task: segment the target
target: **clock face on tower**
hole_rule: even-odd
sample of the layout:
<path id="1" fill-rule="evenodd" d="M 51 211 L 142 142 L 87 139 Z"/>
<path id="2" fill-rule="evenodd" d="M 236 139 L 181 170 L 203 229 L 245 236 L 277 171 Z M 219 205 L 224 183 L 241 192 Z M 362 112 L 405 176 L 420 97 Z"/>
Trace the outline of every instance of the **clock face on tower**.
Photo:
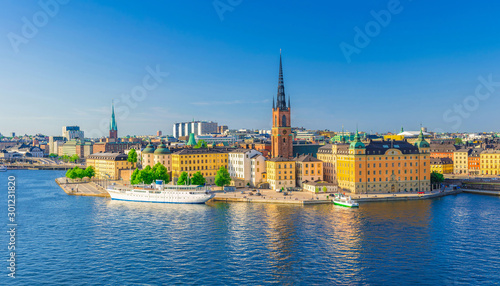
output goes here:
<path id="1" fill-rule="evenodd" d="M 286 135 L 287 131 L 285 130 L 283 130 L 283 134 Z"/>

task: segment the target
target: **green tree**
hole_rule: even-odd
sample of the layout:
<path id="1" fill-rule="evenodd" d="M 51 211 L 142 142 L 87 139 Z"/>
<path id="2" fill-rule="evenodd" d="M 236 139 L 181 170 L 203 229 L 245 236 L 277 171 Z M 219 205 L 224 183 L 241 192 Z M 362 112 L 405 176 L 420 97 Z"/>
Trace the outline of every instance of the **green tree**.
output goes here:
<path id="1" fill-rule="evenodd" d="M 188 185 L 188 176 L 187 172 L 182 172 L 177 182 L 178 185 Z"/>
<path id="2" fill-rule="evenodd" d="M 199 172 L 194 173 L 191 179 L 191 183 L 194 185 L 204 185 L 206 181 L 206 180 L 203 176 L 201 172 L 197 171 Z"/>
<path id="3" fill-rule="evenodd" d="M 229 185 L 231 181 L 231 178 L 226 168 L 222 166 L 217 172 L 215 179 L 215 184 L 220 187 L 222 187 L 226 185 Z"/>
<path id="4" fill-rule="evenodd" d="M 152 169 L 153 177 L 154 180 L 163 180 L 165 184 L 171 181 L 170 180 L 170 179 L 167 168 L 165 166 L 158 162 Z"/>
<path id="5" fill-rule="evenodd" d="M 54 153 L 50 153 L 52 154 L 49 154 L 49 157 L 53 158 L 57 158 L 58 156 L 58 155 Z"/>
<path id="6" fill-rule="evenodd" d="M 327 187 L 325 186 L 323 186 L 323 192 L 326 193 L 327 191 Z"/>
<path id="7" fill-rule="evenodd" d="M 463 143 L 462 139 L 460 138 L 455 138 L 455 145 L 462 145 Z"/>
<path id="8" fill-rule="evenodd" d="M 77 154 L 72 155 L 69 159 L 69 161 L 76 163 L 80 158 L 79 157 Z"/>
<path id="9" fill-rule="evenodd" d="M 84 177 L 86 177 L 91 178 L 95 176 L 95 170 L 93 166 L 89 166 L 84 170 L 83 174 L 84 172 Z"/>
<path id="10" fill-rule="evenodd" d="M 138 179 L 140 170 L 136 168 L 133 172 L 131 176 L 131 184 L 133 184 L 133 185 L 141 183 Z"/>
<path id="11" fill-rule="evenodd" d="M 136 163 L 137 161 L 137 153 L 135 149 L 133 147 L 128 153 L 128 157 L 127 161 L 132 163 Z"/>
<path id="12" fill-rule="evenodd" d="M 431 183 L 440 183 L 444 182 L 444 178 L 443 174 L 441 174 L 435 171 L 434 170 L 431 174 Z"/>
<path id="13" fill-rule="evenodd" d="M 73 169 L 69 169 L 68 171 L 67 169 L 66 176 L 67 178 L 74 179 L 76 178 L 76 174 L 74 173 Z"/>
<path id="14" fill-rule="evenodd" d="M 139 176 L 139 180 L 145 184 L 151 184 L 153 181 L 154 180 L 152 168 L 149 165 L 144 168 L 144 169 L 140 171 Z"/>

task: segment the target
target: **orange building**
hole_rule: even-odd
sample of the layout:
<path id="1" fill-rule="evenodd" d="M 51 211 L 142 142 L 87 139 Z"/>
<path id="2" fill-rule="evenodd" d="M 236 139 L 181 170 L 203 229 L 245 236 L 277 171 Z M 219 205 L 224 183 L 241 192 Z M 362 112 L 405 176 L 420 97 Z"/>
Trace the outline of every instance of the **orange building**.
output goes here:
<path id="1" fill-rule="evenodd" d="M 481 168 L 480 161 L 481 163 L 480 156 L 480 155 L 483 150 L 482 148 L 474 148 L 469 155 L 468 160 L 468 169 L 469 175 L 480 175 Z"/>
<path id="2" fill-rule="evenodd" d="M 449 158 L 453 160 L 454 158 L 454 152 L 458 150 L 460 148 L 451 143 L 445 143 L 441 142 L 443 143 L 434 143 L 430 144 L 430 157 L 433 158 Z"/>

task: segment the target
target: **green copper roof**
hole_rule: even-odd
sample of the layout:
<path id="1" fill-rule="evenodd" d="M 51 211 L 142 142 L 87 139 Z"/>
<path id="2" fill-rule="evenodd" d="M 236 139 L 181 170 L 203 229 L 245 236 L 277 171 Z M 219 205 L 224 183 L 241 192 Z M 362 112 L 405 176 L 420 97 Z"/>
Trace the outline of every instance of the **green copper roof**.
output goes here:
<path id="1" fill-rule="evenodd" d="M 195 138 L 194 133 L 190 133 L 189 135 L 189 139 L 186 145 L 189 146 L 193 146 L 197 145 Z"/>
<path id="2" fill-rule="evenodd" d="M 353 141 L 350 144 L 350 149 L 364 149 L 365 147 L 364 143 L 361 142 L 360 137 L 358 131 L 356 131 L 356 134 Z"/>
<path id="3" fill-rule="evenodd" d="M 155 150 L 154 145 L 150 143 L 149 143 L 146 148 L 142 151 L 142 154 L 152 154 Z"/>
<path id="4" fill-rule="evenodd" d="M 117 125 L 115 120 L 114 105 L 113 103 L 112 106 L 112 113 L 110 125 L 110 130 L 115 130 L 116 132 L 117 128 Z"/>
<path id="5" fill-rule="evenodd" d="M 430 145 L 425 139 L 422 130 L 420 130 L 420 135 L 419 133 L 418 139 L 415 143 L 414 145 L 419 148 L 426 148 L 430 147 Z"/>
<path id="6" fill-rule="evenodd" d="M 159 155 L 164 155 L 171 154 L 170 150 L 167 148 L 165 144 L 160 144 L 156 150 L 155 149 L 154 154 Z"/>

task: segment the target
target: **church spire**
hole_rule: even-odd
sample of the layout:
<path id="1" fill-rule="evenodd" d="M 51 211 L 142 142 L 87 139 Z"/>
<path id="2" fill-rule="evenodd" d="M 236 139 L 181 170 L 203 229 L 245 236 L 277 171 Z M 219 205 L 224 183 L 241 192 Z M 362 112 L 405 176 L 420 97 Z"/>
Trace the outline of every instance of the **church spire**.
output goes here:
<path id="1" fill-rule="evenodd" d="M 287 109 L 286 103 L 284 86 L 283 75 L 282 65 L 281 48 L 280 51 L 280 59 L 279 74 L 279 78 L 277 96 L 277 108 L 282 109 Z"/>
<path id="2" fill-rule="evenodd" d="M 110 130 L 116 131 L 117 130 L 116 119 L 115 121 L 114 105 L 113 101 L 112 100 L 112 112 L 110 126 Z"/>

